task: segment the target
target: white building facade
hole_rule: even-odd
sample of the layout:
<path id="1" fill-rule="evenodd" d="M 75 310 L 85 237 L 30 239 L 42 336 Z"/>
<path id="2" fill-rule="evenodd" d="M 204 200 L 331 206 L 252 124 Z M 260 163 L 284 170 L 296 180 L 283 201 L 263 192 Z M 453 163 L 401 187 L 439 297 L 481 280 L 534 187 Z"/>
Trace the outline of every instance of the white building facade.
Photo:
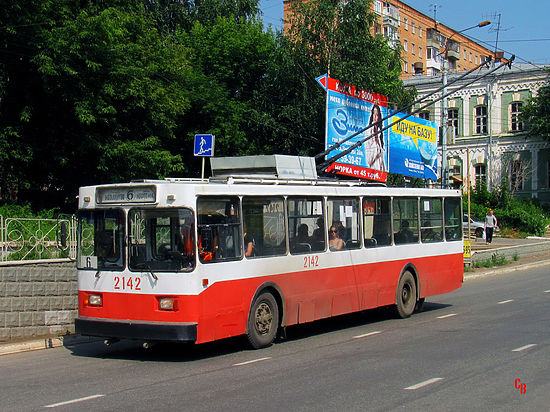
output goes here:
<path id="1" fill-rule="evenodd" d="M 522 108 L 530 98 L 537 95 L 539 89 L 548 83 L 548 72 L 542 67 L 529 64 L 515 63 L 510 67 L 504 67 L 482 78 L 487 69 L 476 72 L 449 86 L 447 92 L 457 90 L 448 97 L 446 107 L 447 127 L 440 137 L 439 158 L 441 165 L 442 139 L 446 139 L 446 152 L 449 184 L 462 185 L 465 190 L 468 176 L 472 187 L 485 183 L 490 190 L 499 185 L 505 177 L 515 196 L 523 198 L 538 198 L 541 202 L 550 203 L 550 139 L 527 135 L 525 126 L 519 116 Z M 419 98 L 442 87 L 442 76 L 438 76 L 420 76 L 404 80 L 405 87 L 416 87 Z M 430 98 L 436 102 L 417 116 L 434 121 L 441 125 L 442 111 L 441 92 Z M 449 84 L 460 74 L 452 74 L 447 77 Z M 479 79 L 462 89 L 465 84 L 470 82 L 475 78 Z"/>

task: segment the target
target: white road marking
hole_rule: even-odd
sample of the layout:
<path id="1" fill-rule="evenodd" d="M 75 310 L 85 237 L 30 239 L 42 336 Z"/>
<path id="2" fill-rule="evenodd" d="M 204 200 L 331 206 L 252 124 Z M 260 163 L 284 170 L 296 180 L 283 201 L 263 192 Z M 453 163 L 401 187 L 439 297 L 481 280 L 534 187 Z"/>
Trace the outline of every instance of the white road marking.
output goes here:
<path id="1" fill-rule="evenodd" d="M 233 364 L 233 366 L 240 366 L 254 363 L 259 362 L 266 360 L 268 360 L 272 358 L 270 357 L 263 357 L 265 358 L 260 358 L 252 360 L 239 363 Z"/>
<path id="2" fill-rule="evenodd" d="M 95 394 L 97 395 L 93 395 L 76 399 L 71 400 L 57 403 L 43 406 L 46 408 L 53 408 L 55 407 L 67 405 L 80 402 L 97 398 L 103 397 L 106 395 L 102 394 Z"/>
<path id="3" fill-rule="evenodd" d="M 367 333 L 360 335 L 354 336 L 353 339 L 363 338 L 366 337 L 378 334 L 379 334 L 383 331 L 375 331 Z"/>
<path id="4" fill-rule="evenodd" d="M 498 302 L 498 304 L 504 304 L 509 303 L 514 301 L 514 299 L 510 299 L 506 300 Z"/>
<path id="5" fill-rule="evenodd" d="M 429 385 L 440 381 L 444 379 L 439 377 L 437 378 L 433 378 L 405 388 L 403 389 L 408 390 L 415 390 Z"/>
<path id="6" fill-rule="evenodd" d="M 529 349 L 538 345 L 535 344 L 529 344 L 512 350 L 512 351 L 517 352 L 518 352 Z"/>
<path id="7" fill-rule="evenodd" d="M 439 319 L 443 319 L 455 316 L 457 315 L 456 313 L 453 313 L 449 314 L 436 317 Z"/>

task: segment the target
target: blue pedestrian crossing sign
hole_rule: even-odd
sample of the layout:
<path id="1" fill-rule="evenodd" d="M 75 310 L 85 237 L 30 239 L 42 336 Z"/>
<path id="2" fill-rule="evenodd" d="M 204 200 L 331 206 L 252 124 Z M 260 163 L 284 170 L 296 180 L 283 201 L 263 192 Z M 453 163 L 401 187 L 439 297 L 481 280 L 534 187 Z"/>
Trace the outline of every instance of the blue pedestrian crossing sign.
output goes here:
<path id="1" fill-rule="evenodd" d="M 194 155 L 204 157 L 210 157 L 214 156 L 214 148 L 215 136 L 210 134 L 195 134 L 194 151 Z"/>

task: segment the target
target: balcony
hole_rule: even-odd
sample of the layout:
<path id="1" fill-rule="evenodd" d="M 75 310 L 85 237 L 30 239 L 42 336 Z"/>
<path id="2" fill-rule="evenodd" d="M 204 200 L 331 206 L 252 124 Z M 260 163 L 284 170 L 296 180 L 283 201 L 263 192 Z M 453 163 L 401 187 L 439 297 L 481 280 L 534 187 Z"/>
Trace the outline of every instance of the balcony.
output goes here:
<path id="1" fill-rule="evenodd" d="M 427 43 L 427 47 L 433 47 L 438 49 L 442 46 L 443 46 L 445 41 L 445 37 L 440 34 L 437 30 L 430 28 L 429 27 L 426 31 Z"/>
<path id="2" fill-rule="evenodd" d="M 386 3 L 383 8 L 383 24 L 386 25 L 390 25 L 397 28 L 399 25 L 400 18 L 399 9 L 394 5 L 390 3 Z"/>
<path id="3" fill-rule="evenodd" d="M 447 58 L 450 60 L 459 60 L 460 58 L 460 44 L 457 42 L 453 40 L 448 40 L 447 43 L 446 47 L 447 51 Z"/>

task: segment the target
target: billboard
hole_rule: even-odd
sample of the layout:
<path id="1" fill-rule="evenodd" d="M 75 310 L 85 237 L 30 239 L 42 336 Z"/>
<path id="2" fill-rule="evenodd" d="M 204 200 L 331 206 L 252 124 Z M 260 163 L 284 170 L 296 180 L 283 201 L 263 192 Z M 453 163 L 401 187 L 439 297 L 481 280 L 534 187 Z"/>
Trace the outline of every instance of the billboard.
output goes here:
<path id="1" fill-rule="evenodd" d="M 330 152 L 328 158 L 335 156 L 359 141 L 372 134 L 373 137 L 360 146 L 331 165 L 328 171 L 335 170 L 340 174 L 378 181 L 385 182 L 387 178 L 388 162 L 388 131 L 381 131 L 381 127 L 373 124 L 387 115 L 387 97 L 348 85 L 326 75 L 318 78 L 319 83 L 324 87 L 327 92 L 326 120 L 327 118 L 325 146 L 327 150 L 334 145 L 360 130 L 365 129 L 364 131 Z"/>
<path id="2" fill-rule="evenodd" d="M 437 146 L 438 138 L 438 125 L 434 122 L 411 116 L 391 126 L 389 135 L 390 147 L 389 160 L 391 165 L 390 170 L 393 173 L 414 177 L 437 180 L 438 154 Z M 407 115 L 398 113 L 390 117 L 390 123 L 394 123 Z"/>
<path id="3" fill-rule="evenodd" d="M 331 78 L 326 74 L 316 79 L 327 92 L 325 150 L 333 148 L 327 155 L 328 160 L 368 137 L 361 145 L 332 164 L 326 171 L 335 171 L 339 174 L 381 182 L 386 182 L 388 172 L 429 179 L 437 180 L 437 125 L 433 122 L 414 117 L 410 117 L 388 128 L 394 122 L 407 115 L 399 113 L 393 114 L 379 126 L 375 124 L 380 120 L 388 117 L 387 97 L 379 94 L 367 91 Z M 345 142 L 338 148 L 332 147 L 360 130 L 358 135 Z"/>

